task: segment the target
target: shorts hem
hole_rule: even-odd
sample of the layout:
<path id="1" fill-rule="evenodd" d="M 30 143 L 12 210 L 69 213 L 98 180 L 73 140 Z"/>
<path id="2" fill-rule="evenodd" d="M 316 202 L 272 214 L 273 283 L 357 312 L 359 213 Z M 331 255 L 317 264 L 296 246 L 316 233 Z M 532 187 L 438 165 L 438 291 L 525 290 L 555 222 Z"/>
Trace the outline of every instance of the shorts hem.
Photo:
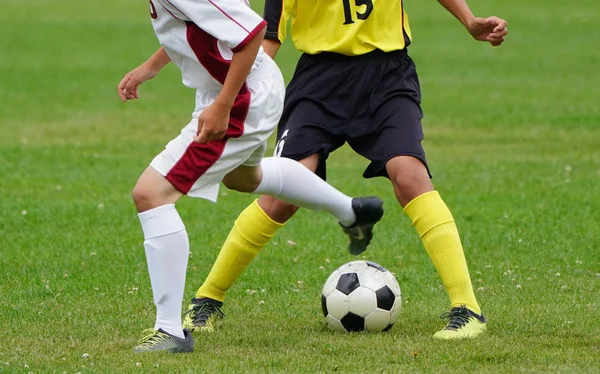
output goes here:
<path id="1" fill-rule="evenodd" d="M 416 158 L 420 160 L 425 167 L 428 173 L 430 179 L 433 178 L 428 165 L 423 155 L 407 152 L 397 152 L 389 155 L 381 161 L 371 161 L 371 165 L 369 165 L 363 174 L 363 178 L 368 179 L 378 177 L 384 177 L 390 179 L 386 169 L 386 164 L 393 158 L 400 156 L 411 156 Z M 374 171 L 370 171 L 372 163 L 380 164 L 381 166 Z"/>
<path id="2" fill-rule="evenodd" d="M 202 189 L 198 190 L 193 190 L 186 194 L 189 197 L 194 198 L 198 198 L 210 201 L 214 203 L 216 203 L 218 199 L 218 195 L 219 185 L 217 185 L 216 189 L 217 191 L 213 193 L 211 192 L 205 192 L 204 190 L 206 187 Z M 209 187 L 214 187 L 212 186 L 206 186 Z"/>
<path id="3" fill-rule="evenodd" d="M 299 161 L 313 155 L 314 154 L 319 154 L 317 153 L 323 154 L 325 158 L 326 157 L 325 152 L 325 146 L 322 145 L 312 148 L 308 151 L 303 152 L 294 154 L 288 155 L 282 153 L 279 157 L 288 158 L 297 161 Z"/>
<path id="4" fill-rule="evenodd" d="M 218 193 L 220 184 L 216 184 L 205 186 L 201 188 L 196 189 L 192 189 L 186 192 L 186 190 L 180 185 L 169 177 L 168 173 L 164 173 L 151 163 L 149 166 L 157 172 L 162 176 L 178 191 L 184 195 L 194 198 L 201 198 L 212 202 L 216 202 L 218 198 Z"/>

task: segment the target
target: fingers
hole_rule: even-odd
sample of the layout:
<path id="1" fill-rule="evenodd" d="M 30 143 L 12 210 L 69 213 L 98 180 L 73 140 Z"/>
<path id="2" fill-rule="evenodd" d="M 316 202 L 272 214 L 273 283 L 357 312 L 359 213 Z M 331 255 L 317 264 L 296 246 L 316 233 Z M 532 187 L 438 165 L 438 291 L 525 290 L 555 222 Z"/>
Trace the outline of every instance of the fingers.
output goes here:
<path id="1" fill-rule="evenodd" d="M 197 135 L 194 139 L 195 142 L 205 144 L 210 142 L 214 140 L 223 139 L 226 134 L 226 130 L 222 130 L 224 131 L 214 129 L 210 126 L 206 126 L 206 124 L 203 120 L 199 118 L 198 130 Z"/>
<path id="2" fill-rule="evenodd" d="M 136 73 L 135 75 L 133 71 L 126 74 L 124 78 L 122 79 L 118 85 L 118 94 L 121 100 L 124 102 L 128 100 L 139 99 L 138 88 L 141 83 L 140 79 L 136 77 Z"/>
<path id="3" fill-rule="evenodd" d="M 121 100 L 124 102 L 127 100 L 127 97 L 124 92 L 123 93 L 126 84 L 130 78 L 128 73 L 120 82 L 118 85 L 118 94 Z"/>
<path id="4" fill-rule="evenodd" d="M 223 139 L 225 135 L 225 132 L 214 132 L 209 130 L 205 127 L 203 127 L 201 131 L 199 133 L 194 139 L 195 142 L 205 144 L 210 142 L 211 141 L 216 140 Z"/>
<path id="5" fill-rule="evenodd" d="M 501 33 L 488 35 L 487 39 L 490 43 L 491 45 L 496 46 L 497 46 L 503 43 L 505 39 L 505 34 L 506 36 L 507 32 L 503 32 Z"/>
<path id="6" fill-rule="evenodd" d="M 487 36 L 487 40 L 489 41 L 492 46 L 498 46 L 504 42 L 505 38 L 505 37 L 508 33 L 508 29 L 504 29 L 499 32 L 492 33 Z"/>
<path id="7" fill-rule="evenodd" d="M 499 38 L 503 38 L 508 34 L 508 30 L 507 29 L 503 29 L 503 30 L 497 32 L 493 32 L 489 34 L 489 37 L 493 39 Z"/>
<path id="8" fill-rule="evenodd" d="M 212 140 L 224 139 L 223 138 L 225 137 L 226 133 L 226 131 L 219 131 L 215 132 Z"/>
<path id="9" fill-rule="evenodd" d="M 123 89 L 123 93 L 127 98 L 128 99 L 137 99 L 139 98 L 137 89 L 141 82 L 132 74 L 129 79 L 126 83 Z"/>
<path id="10" fill-rule="evenodd" d="M 486 37 L 485 39 L 493 46 L 497 46 L 501 45 L 504 41 L 507 34 L 508 34 L 507 23 L 506 21 L 497 17 L 490 17 L 486 18 L 487 25 L 492 29 Z"/>
<path id="11" fill-rule="evenodd" d="M 499 46 L 504 42 L 504 38 L 496 39 L 492 39 L 488 38 L 488 42 L 491 43 L 489 44 L 495 47 Z"/>
<path id="12" fill-rule="evenodd" d="M 504 20 L 494 16 L 493 17 L 489 17 L 482 19 L 483 23 L 486 27 L 488 29 L 492 27 L 494 28 L 490 31 L 493 33 L 501 32 L 502 31 L 506 29 L 507 29 L 507 21 Z"/>
<path id="13" fill-rule="evenodd" d="M 485 19 L 488 26 L 493 26 L 493 28 L 491 32 L 491 34 L 495 34 L 507 31 L 507 22 L 504 20 L 497 17 L 489 17 Z"/>
<path id="14" fill-rule="evenodd" d="M 199 143 L 206 143 L 207 133 L 206 135 L 206 130 L 204 127 L 204 122 L 201 117 L 198 120 L 198 129 L 197 134 L 194 138 L 194 142 Z"/>
<path id="15" fill-rule="evenodd" d="M 495 33 L 507 30 L 507 23 L 505 20 L 499 19 L 498 18 L 498 22 L 492 32 Z"/>

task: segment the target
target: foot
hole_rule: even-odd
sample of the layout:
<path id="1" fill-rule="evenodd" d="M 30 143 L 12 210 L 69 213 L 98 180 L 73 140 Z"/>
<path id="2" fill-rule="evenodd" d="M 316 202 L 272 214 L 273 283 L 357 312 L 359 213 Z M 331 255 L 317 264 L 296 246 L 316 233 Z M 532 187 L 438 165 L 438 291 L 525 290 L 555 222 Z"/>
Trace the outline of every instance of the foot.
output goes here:
<path id="1" fill-rule="evenodd" d="M 479 315 L 468 309 L 464 306 L 452 308 L 450 312 L 444 313 L 440 318 L 448 320 L 446 327 L 432 336 L 436 339 L 442 339 L 447 340 L 456 339 L 473 338 L 483 333 L 486 329 L 486 320 L 483 315 Z"/>
<path id="2" fill-rule="evenodd" d="M 183 324 L 183 328 L 190 330 L 192 332 L 213 332 L 218 324 L 218 321 L 222 319 L 225 316 L 221 309 L 223 303 L 209 298 L 193 298 L 185 315 Z"/>
<path id="3" fill-rule="evenodd" d="M 352 207 L 356 216 L 356 222 L 349 226 L 345 226 L 340 223 L 344 232 L 349 236 L 349 243 L 348 248 L 350 253 L 354 255 L 358 255 L 365 251 L 372 238 L 373 226 L 383 217 L 383 201 L 377 197 L 361 197 L 352 199 Z"/>
<path id="4" fill-rule="evenodd" d="M 139 344 L 134 349 L 134 353 L 165 351 L 173 353 L 178 353 L 193 352 L 194 342 L 189 331 L 183 329 L 184 335 L 184 339 L 170 334 L 161 329 L 157 330 L 152 329 L 148 329 L 143 331 L 143 336 Z"/>

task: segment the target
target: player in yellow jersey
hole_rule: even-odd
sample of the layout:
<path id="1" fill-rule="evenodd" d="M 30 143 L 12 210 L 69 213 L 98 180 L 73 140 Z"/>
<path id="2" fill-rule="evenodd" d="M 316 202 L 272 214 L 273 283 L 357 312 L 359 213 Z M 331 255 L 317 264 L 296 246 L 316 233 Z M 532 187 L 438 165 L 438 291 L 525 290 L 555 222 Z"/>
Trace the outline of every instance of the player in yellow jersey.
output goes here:
<path id="1" fill-rule="evenodd" d="M 367 178 L 382 176 L 390 179 L 396 197 L 415 228 L 449 295 L 451 310 L 443 315 L 448 324 L 433 338 L 452 339 L 475 337 L 485 331 L 486 321 L 475 297 L 459 234 L 451 212 L 433 186 L 421 142 L 423 138 L 420 88 L 415 66 L 406 52 L 412 37 L 402 0 L 266 0 L 264 17 L 268 23 L 263 49 L 274 57 L 286 35 L 287 22 L 291 20 L 291 37 L 297 49 L 303 52 L 293 77 L 287 88 L 283 114 L 278 129 L 277 155 L 297 160 L 325 179 L 325 161 L 329 154 L 347 142 L 355 151 L 371 161 L 363 176 Z M 226 292 L 260 250 L 283 224 L 297 211 L 297 207 L 268 196 L 263 196 L 240 215 L 224 245 L 211 272 L 191 303 L 184 322 L 184 327 L 198 331 L 211 331 L 214 327 L 214 320 L 223 315 L 220 308 Z M 474 16 L 464 0 L 437 0 L 461 22 L 475 39 L 499 47 L 507 34 L 507 22 L 497 17 L 479 18 Z"/>

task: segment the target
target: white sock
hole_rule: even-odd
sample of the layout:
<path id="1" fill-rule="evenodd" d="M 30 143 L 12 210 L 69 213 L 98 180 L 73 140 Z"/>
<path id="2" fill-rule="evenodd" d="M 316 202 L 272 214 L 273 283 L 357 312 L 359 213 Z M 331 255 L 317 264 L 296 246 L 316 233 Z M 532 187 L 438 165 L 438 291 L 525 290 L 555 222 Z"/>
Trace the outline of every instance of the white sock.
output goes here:
<path id="1" fill-rule="evenodd" d="M 145 239 L 144 244 L 154 300 L 157 311 L 155 326 L 156 330 L 161 329 L 173 335 L 184 338 L 181 321 L 182 304 L 184 292 L 185 280 L 189 250 L 189 242 L 185 227 L 174 205 L 168 204 L 138 214 L 142 227 Z"/>
<path id="2" fill-rule="evenodd" d="M 345 195 L 327 183 L 303 165 L 291 159 L 279 157 L 269 157 L 262 160 L 261 165 L 263 176 L 261 182 L 254 193 L 270 195 L 290 203 L 317 211 L 324 210 L 332 214 L 344 225 L 349 225 L 355 222 L 356 217 L 352 207 L 352 198 Z"/>

